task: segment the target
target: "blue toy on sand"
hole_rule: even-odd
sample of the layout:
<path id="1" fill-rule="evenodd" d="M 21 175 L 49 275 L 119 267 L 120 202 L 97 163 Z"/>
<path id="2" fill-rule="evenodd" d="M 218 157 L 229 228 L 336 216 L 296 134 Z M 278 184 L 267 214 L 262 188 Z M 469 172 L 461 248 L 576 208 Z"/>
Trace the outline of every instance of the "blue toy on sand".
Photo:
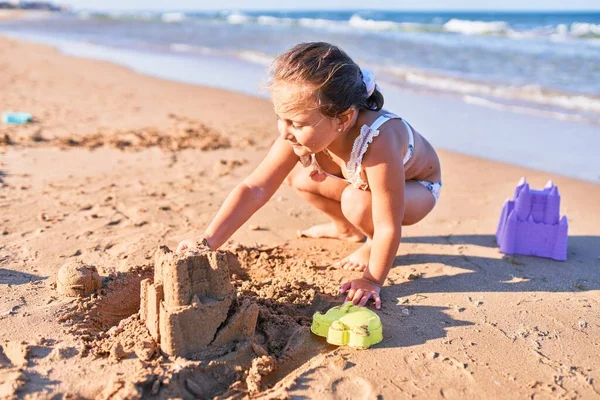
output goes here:
<path id="1" fill-rule="evenodd" d="M 33 118 L 30 113 L 20 112 L 4 112 L 2 115 L 2 119 L 3 123 L 8 124 L 14 124 L 19 125 L 28 123 L 32 122 Z"/>

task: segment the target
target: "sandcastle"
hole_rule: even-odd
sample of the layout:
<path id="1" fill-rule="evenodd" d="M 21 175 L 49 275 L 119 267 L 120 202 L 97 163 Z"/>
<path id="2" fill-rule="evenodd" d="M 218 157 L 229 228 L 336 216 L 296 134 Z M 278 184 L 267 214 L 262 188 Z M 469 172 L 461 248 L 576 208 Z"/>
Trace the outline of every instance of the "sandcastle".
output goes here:
<path id="1" fill-rule="evenodd" d="M 523 177 L 515 190 L 514 199 L 505 201 L 496 233 L 497 241 L 500 247 L 500 251 L 507 254 L 520 254 L 551 258 L 557 260 L 566 260 L 567 254 L 568 222 L 566 216 L 560 217 L 560 195 L 556 186 L 550 180 L 543 190 L 532 190 Z"/>
<path id="2" fill-rule="evenodd" d="M 182 254 L 171 252 L 167 246 L 160 246 L 155 256 L 154 280 L 144 279 L 141 284 L 140 316 L 152 336 L 165 354 L 174 356 L 191 357 L 211 346 L 217 346 L 246 339 L 254 335 L 259 309 L 255 303 L 242 303 L 235 311 L 231 308 L 235 298 L 235 291 L 230 281 L 229 270 L 225 254 L 210 250 L 206 243 L 199 243 L 197 247 Z"/>

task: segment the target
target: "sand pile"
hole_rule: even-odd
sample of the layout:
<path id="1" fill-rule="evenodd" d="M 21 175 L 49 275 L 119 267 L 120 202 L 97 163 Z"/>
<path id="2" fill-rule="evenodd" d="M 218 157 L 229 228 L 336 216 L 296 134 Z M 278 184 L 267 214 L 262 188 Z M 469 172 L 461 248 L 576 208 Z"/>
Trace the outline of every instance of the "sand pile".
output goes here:
<path id="1" fill-rule="evenodd" d="M 59 138 L 51 138 L 45 137 L 43 123 L 33 123 L 19 128 L 19 130 L 13 127 L 3 128 L 0 145 L 38 146 L 57 146 L 62 148 L 81 147 L 88 149 L 94 149 L 100 147 L 107 147 L 135 151 L 151 147 L 157 147 L 165 151 L 177 151 L 185 149 L 212 150 L 231 147 L 231 141 L 215 130 L 197 121 L 171 114 L 170 119 L 172 123 L 166 130 L 153 127 L 134 129 L 110 131 L 88 134 L 72 134 L 64 135 Z"/>
<path id="2" fill-rule="evenodd" d="M 145 397 L 152 398 L 180 397 L 185 398 L 239 397 L 266 389 L 313 356 L 331 349 L 324 341 L 311 336 L 309 329 L 312 313 L 330 307 L 336 301 L 332 297 L 320 295 L 315 287 L 305 282 L 278 277 L 253 281 L 249 277 L 259 269 L 265 272 L 277 264 L 284 270 L 290 256 L 279 249 L 268 249 L 273 257 L 260 256 L 266 252 L 255 248 L 238 247 L 235 252 L 214 252 L 200 245 L 184 254 L 175 254 L 166 247 L 159 248 L 155 255 L 155 269 L 139 269 L 106 277 L 104 289 L 86 299 L 78 299 L 72 309 L 60 316 L 61 320 L 83 342 L 79 356 L 106 359 L 109 363 L 127 366 L 127 379 L 112 377 L 101 398 Z M 253 259 L 253 271 L 245 270 L 247 258 Z"/>
<path id="3" fill-rule="evenodd" d="M 102 287 L 102 281 L 95 266 L 85 264 L 77 259 L 66 263 L 59 269 L 56 282 L 56 286 L 58 293 L 65 296 L 78 297 L 86 297 Z"/>

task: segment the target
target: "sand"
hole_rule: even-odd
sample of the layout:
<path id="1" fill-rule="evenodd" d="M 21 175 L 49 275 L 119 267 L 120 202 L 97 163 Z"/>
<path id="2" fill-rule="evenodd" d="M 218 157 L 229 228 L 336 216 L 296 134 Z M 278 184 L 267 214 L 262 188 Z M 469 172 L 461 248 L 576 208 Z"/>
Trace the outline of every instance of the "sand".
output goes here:
<path id="1" fill-rule="evenodd" d="M 366 351 L 332 347 L 308 331 L 312 314 L 344 301 L 338 294 L 339 283 L 358 274 L 334 268 L 332 263 L 360 245 L 332 240 L 297 239 L 295 231 L 326 220 L 285 186 L 223 246 L 234 296 L 230 311 L 259 307 L 254 334 L 230 343 L 229 338 L 193 358 L 164 355 L 139 316 L 141 282 L 154 276 L 155 255 L 160 246 L 176 247 L 179 241 L 201 232 L 231 189 L 259 163 L 277 133 L 270 102 L 235 93 L 175 83 L 140 75 L 113 64 L 62 56 L 49 47 L 0 38 L 0 77 L 0 110 L 30 111 L 37 122 L 21 127 L 0 125 L 0 397 L 47 398 L 59 395 L 92 398 L 245 397 L 272 398 L 301 397 L 330 399 L 353 398 L 588 398 L 600 396 L 600 317 L 598 312 L 600 281 L 600 185 L 443 151 L 439 151 L 445 177 L 442 197 L 434 212 L 419 224 L 405 228 L 402 244 L 382 293 L 383 342 Z M 552 178 L 562 194 L 562 213 L 570 218 L 567 262 L 499 254 L 493 234 L 505 199 L 511 196 L 521 175 L 536 189 Z M 76 260 L 96 267 L 103 280 L 103 289 L 84 299 L 64 297 L 56 292 L 57 272 L 67 262 Z"/>

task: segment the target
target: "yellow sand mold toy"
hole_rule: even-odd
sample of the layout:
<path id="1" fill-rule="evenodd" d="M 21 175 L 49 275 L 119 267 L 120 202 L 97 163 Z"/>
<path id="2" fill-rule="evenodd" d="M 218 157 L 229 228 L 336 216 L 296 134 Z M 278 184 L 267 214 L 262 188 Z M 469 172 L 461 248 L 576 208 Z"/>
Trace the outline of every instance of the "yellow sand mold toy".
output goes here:
<path id="1" fill-rule="evenodd" d="M 347 345 L 354 348 L 365 349 L 382 341 L 383 337 L 382 326 L 379 316 L 374 312 L 365 307 L 356 306 L 351 302 L 345 302 L 343 305 L 334 307 L 330 309 L 324 314 L 317 312 L 313 315 L 313 322 L 311 326 L 311 331 L 318 336 L 326 337 L 328 343 L 336 345 Z"/>

